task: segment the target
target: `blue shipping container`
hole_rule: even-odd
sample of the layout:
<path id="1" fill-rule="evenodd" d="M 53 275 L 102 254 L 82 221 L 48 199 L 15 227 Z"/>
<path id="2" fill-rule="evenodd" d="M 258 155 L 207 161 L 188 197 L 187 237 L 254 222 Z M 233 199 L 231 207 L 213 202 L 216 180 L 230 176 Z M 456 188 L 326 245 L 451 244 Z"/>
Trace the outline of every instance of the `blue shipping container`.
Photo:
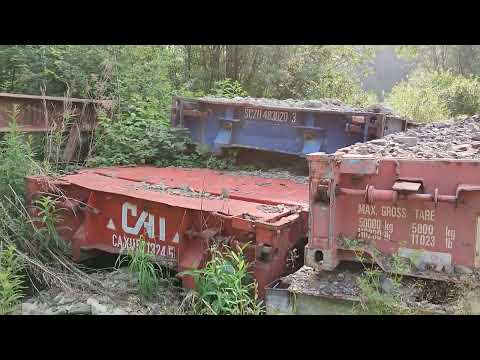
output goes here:
<path id="1" fill-rule="evenodd" d="M 213 152 L 218 152 L 223 148 L 239 148 L 256 149 L 300 156 L 315 152 L 333 153 L 338 149 L 358 142 L 362 142 L 382 137 L 388 134 L 405 130 L 407 126 L 406 120 L 388 114 L 360 111 L 324 110 L 326 109 L 277 106 L 268 106 L 247 101 L 216 99 L 190 99 L 177 97 L 173 99 L 172 112 L 172 126 L 188 128 L 193 142 L 204 145 Z"/>

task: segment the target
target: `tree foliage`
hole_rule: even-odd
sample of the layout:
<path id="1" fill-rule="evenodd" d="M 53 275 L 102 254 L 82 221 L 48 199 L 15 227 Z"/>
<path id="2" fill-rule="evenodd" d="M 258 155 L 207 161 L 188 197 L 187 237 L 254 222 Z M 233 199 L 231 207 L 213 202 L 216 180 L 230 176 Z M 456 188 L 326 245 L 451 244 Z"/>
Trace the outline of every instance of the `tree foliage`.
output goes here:
<path id="1" fill-rule="evenodd" d="M 387 97 L 385 102 L 402 115 L 406 116 L 416 121 L 424 121 L 445 120 L 452 117 L 460 115 L 472 115 L 480 110 L 480 81 L 477 77 L 457 75 L 450 71 L 427 71 L 419 69 L 410 76 L 407 80 L 402 82 L 395 86 Z"/>
<path id="2" fill-rule="evenodd" d="M 282 98 L 338 97 L 342 100 L 359 99 L 351 94 L 361 91 L 357 70 L 360 66 L 364 68 L 373 57 L 372 47 L 362 46 L 304 45 L 210 45 L 134 46 L 22 45 L 18 46 L 0 46 L 0 87 L 1 91 L 39 94 L 41 86 L 45 86 L 48 94 L 62 96 L 69 86 L 72 96 L 82 97 L 105 96 L 127 101 L 135 94 L 157 100 L 161 109 L 165 110 L 164 99 L 175 93 L 189 92 L 197 94 L 214 92 L 218 83 L 229 79 L 243 88 L 251 96 Z"/>
<path id="3" fill-rule="evenodd" d="M 354 105 L 367 105 L 376 101 L 375 97 L 362 90 L 358 74 L 359 67 L 367 68 L 372 55 L 371 49 L 364 46 L 316 46 L 218 45 L 130 46 L 23 45 L 19 46 L 0 46 L 0 91 L 33 94 L 45 94 L 53 96 L 63 96 L 67 91 L 71 96 L 100 99 L 114 99 L 113 115 L 102 117 L 102 123 L 96 137 L 93 164 L 104 165 L 139 163 L 178 158 L 183 141 L 176 141 L 169 128 L 170 111 L 172 95 L 201 96 L 207 94 L 230 97 L 247 95 L 283 99 L 288 98 L 309 99 L 329 97 L 335 98 Z"/>
<path id="4" fill-rule="evenodd" d="M 361 88 L 358 71 L 359 65 L 365 67 L 374 55 L 370 47 L 360 46 L 279 45 L 275 46 L 257 45 L 206 45 L 188 46 L 173 48 L 173 56 L 175 60 L 172 64 L 170 73 L 174 84 L 184 84 L 190 90 L 208 93 L 217 82 L 228 78 L 239 83 L 250 96 L 284 99 L 290 98 L 307 99 L 333 97 L 346 102 L 353 101 L 356 105 L 376 101 L 372 95 L 366 95 Z"/>
<path id="5" fill-rule="evenodd" d="M 470 75 L 480 75 L 480 45 L 403 45 L 398 47 L 398 52 L 403 58 L 412 59 L 417 63 L 418 68 L 430 71 L 448 71 L 465 76 Z"/>

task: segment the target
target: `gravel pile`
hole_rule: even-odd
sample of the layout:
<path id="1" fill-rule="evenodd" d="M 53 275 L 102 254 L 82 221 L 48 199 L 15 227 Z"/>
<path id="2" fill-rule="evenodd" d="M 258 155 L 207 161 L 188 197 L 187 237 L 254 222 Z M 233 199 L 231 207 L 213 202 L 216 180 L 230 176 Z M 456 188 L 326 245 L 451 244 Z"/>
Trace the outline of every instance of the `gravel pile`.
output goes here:
<path id="1" fill-rule="evenodd" d="M 403 133 L 399 133 L 388 135 L 383 138 L 374 140 L 364 143 L 358 143 L 338 150 L 337 153 L 343 153 L 363 155 L 374 155 L 380 157 L 435 159 L 480 159 L 480 115 L 473 115 L 475 116 L 458 118 L 443 122 L 429 124 L 415 128 L 410 129 Z"/>
<path id="2" fill-rule="evenodd" d="M 188 197 L 195 198 L 200 198 L 212 200 L 216 199 L 220 199 L 221 197 L 211 194 L 207 192 L 198 192 L 187 186 L 179 187 L 170 187 L 166 185 L 161 183 L 162 184 L 145 184 L 137 188 L 138 189 L 154 191 L 159 192 L 163 192 L 167 193 L 171 195 Z"/>
<path id="3" fill-rule="evenodd" d="M 342 263 L 334 271 L 317 271 L 305 265 L 298 271 L 281 279 L 283 284 L 287 285 L 290 292 L 330 298 L 340 298 L 358 301 L 362 295 L 359 285 L 359 280 L 362 273 L 360 264 L 348 263 Z M 452 284 L 437 281 L 405 277 L 402 281 L 399 289 L 395 290 L 392 279 L 384 272 L 380 277 L 378 286 L 381 293 L 393 293 L 399 291 L 398 295 L 402 299 L 403 305 L 411 309 L 415 309 L 420 313 L 430 313 L 445 314 L 464 313 L 465 309 L 461 299 L 460 292 L 453 295 Z"/>
<path id="4" fill-rule="evenodd" d="M 332 271 L 317 271 L 307 266 L 303 266 L 300 270 L 281 279 L 283 283 L 289 285 L 288 290 L 293 292 L 318 296 L 323 296 L 339 298 L 354 298 L 359 296 L 360 290 L 357 281 L 358 276 L 357 272 L 349 269 L 336 269 Z"/>
<path id="5" fill-rule="evenodd" d="M 261 205 L 257 206 L 257 209 L 261 210 L 262 212 L 269 213 L 281 213 L 291 208 L 291 207 L 286 206 L 281 204 L 277 205 Z"/>
<path id="6" fill-rule="evenodd" d="M 204 101 L 225 104 L 235 103 L 256 106 L 262 106 L 305 109 L 314 109 L 326 111 L 355 112 L 374 112 L 393 113 L 393 111 L 387 107 L 379 104 L 371 106 L 367 108 L 362 108 L 348 105 L 336 99 L 303 100 L 288 99 L 283 100 L 249 97 L 240 97 L 228 98 L 212 96 L 207 96 L 200 99 Z"/>
<path id="7" fill-rule="evenodd" d="M 237 170 L 225 172 L 229 174 L 243 176 L 254 176 L 263 178 L 268 179 L 284 179 L 292 181 L 303 184 L 307 184 L 309 180 L 308 176 L 295 175 L 295 174 L 287 170 L 283 169 L 269 169 L 267 170 L 253 170 L 249 171 L 243 170 Z"/>
<path id="8" fill-rule="evenodd" d="M 114 298 L 104 295 L 86 291 L 74 290 L 68 291 L 59 289 L 54 287 L 41 291 L 35 296 L 23 302 L 19 307 L 15 314 L 28 315 L 148 315 L 173 314 L 178 312 L 181 303 L 183 290 L 175 287 L 166 280 L 161 280 L 157 294 L 149 301 L 144 301 L 138 294 L 137 281 L 125 267 L 111 272 L 99 272 L 89 275 L 95 279 L 101 281 L 105 290 L 115 294 Z"/>

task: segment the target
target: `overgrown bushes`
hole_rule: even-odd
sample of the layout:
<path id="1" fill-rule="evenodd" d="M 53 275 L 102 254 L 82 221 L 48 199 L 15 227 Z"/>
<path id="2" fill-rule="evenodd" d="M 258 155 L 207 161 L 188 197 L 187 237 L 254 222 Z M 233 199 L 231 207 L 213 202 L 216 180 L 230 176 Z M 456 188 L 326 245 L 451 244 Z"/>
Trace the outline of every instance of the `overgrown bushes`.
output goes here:
<path id="1" fill-rule="evenodd" d="M 97 130 L 96 149 L 96 157 L 90 160 L 89 164 L 93 166 L 100 165 L 121 165 L 153 163 L 156 159 L 165 158 L 171 158 L 184 148 L 184 141 L 176 139 L 170 131 L 165 118 L 159 111 L 153 108 L 148 100 L 142 100 L 137 98 L 128 105 L 124 112 L 119 115 L 118 119 L 113 120 L 105 116 L 100 117 L 100 123 L 101 129 Z"/>
<path id="2" fill-rule="evenodd" d="M 3 201 L 3 197 L 12 194 L 12 189 L 22 200 L 24 195 L 24 178 L 31 173 L 33 166 L 33 153 L 28 141 L 19 131 L 16 122 L 16 118 L 20 109 L 15 106 L 12 111 L 9 132 L 5 134 L 0 144 L 0 200 Z"/>
<path id="3" fill-rule="evenodd" d="M 439 72 L 437 71 L 417 71 L 410 76 L 407 80 L 402 82 L 395 86 L 386 98 L 385 102 L 400 114 L 409 118 L 415 121 L 424 122 L 444 120 L 460 115 L 472 115 L 480 110 L 480 82 L 478 78 L 474 77 L 467 77 L 460 75 L 456 75 L 448 71 Z"/>
<path id="4" fill-rule="evenodd" d="M 230 79 L 226 79 L 221 81 L 217 81 L 214 86 L 213 93 L 214 95 L 222 97 L 233 98 L 237 96 L 243 97 L 248 96 L 248 93 L 242 88 L 241 84 L 237 81 L 233 81 Z"/>
<path id="5" fill-rule="evenodd" d="M 12 245 L 5 246 L 5 244 L 0 241 L 0 315 L 4 315 L 11 312 L 23 296 L 24 282 L 24 275 L 22 274 L 23 266 L 22 260 L 17 254 L 14 246 Z"/>

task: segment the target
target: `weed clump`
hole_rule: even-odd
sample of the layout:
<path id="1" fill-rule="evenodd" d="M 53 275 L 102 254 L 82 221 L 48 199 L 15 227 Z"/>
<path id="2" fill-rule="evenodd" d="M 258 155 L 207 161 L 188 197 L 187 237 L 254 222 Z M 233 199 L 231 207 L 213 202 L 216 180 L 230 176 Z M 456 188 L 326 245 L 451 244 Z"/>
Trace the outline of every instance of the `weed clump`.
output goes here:
<path id="1" fill-rule="evenodd" d="M 2 202 L 7 194 L 11 194 L 11 188 L 22 200 L 25 192 L 24 181 L 25 176 L 30 175 L 33 169 L 33 153 L 27 139 L 20 133 L 16 120 L 20 112 L 20 108 L 14 105 L 10 116 L 11 118 L 8 131 L 0 143 L 0 194 Z"/>
<path id="2" fill-rule="evenodd" d="M 60 237 L 55 226 L 63 219 L 59 216 L 60 209 L 57 208 L 55 199 L 50 196 L 42 196 L 33 203 L 38 212 L 38 218 L 32 220 L 39 220 L 43 225 L 43 227 L 37 230 L 37 235 L 40 235 L 40 243 L 44 248 L 48 248 L 51 241 L 55 247 L 61 250 L 66 250 L 65 242 Z"/>
<path id="3" fill-rule="evenodd" d="M 195 313 L 199 314 L 220 315 L 258 315 L 264 313 L 264 307 L 262 302 L 258 300 L 257 287 L 257 283 L 252 281 L 248 268 L 249 264 L 245 259 L 243 253 L 244 247 L 237 247 L 237 251 L 225 247 L 223 252 L 215 246 L 210 249 L 211 255 L 211 259 L 204 268 L 193 270 L 185 271 L 180 275 L 188 275 L 193 277 L 196 285 L 196 289 L 194 293 L 195 299 L 193 307 Z"/>
<path id="4" fill-rule="evenodd" d="M 362 274 L 358 279 L 358 284 L 360 291 L 360 307 L 359 311 L 363 313 L 368 313 L 380 315 L 407 314 L 413 314 L 414 310 L 408 307 L 406 304 L 402 290 L 402 282 L 403 276 L 408 270 L 405 261 L 397 254 L 392 255 L 389 260 L 389 266 L 392 272 L 388 277 L 376 264 L 368 262 L 364 252 L 356 250 L 354 250 L 357 259 L 362 265 L 364 269 Z M 373 257 L 378 259 L 381 255 L 377 249 L 373 249 Z"/>
<path id="5" fill-rule="evenodd" d="M 24 286 L 23 264 L 20 257 L 18 255 L 14 246 L 10 245 L 4 248 L 2 243 L 0 243 L 0 315 L 4 315 L 10 313 L 18 303 L 20 299 L 24 296 L 23 292 Z"/>
<path id="6" fill-rule="evenodd" d="M 137 278 L 140 295 L 145 299 L 151 299 L 158 289 L 158 276 L 153 259 L 154 255 L 147 251 L 147 243 L 142 235 L 136 248 L 128 251 L 128 257 L 117 261 L 116 268 L 120 267 L 124 261 L 128 261 L 128 270 Z"/>

